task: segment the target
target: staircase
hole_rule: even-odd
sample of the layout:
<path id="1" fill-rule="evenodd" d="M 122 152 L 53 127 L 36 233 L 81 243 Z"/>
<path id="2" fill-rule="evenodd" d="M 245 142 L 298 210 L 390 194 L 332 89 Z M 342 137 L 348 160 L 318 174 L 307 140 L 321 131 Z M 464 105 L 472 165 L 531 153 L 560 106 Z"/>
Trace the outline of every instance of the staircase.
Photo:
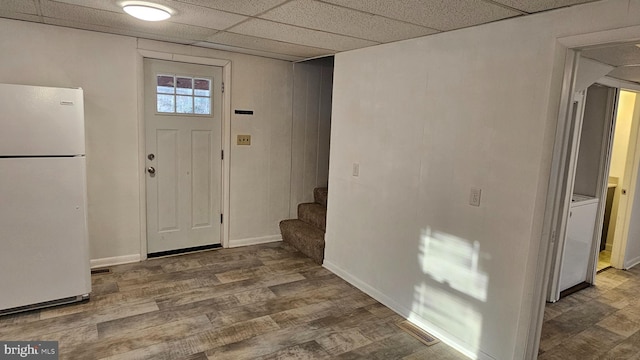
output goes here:
<path id="1" fill-rule="evenodd" d="M 302 203 L 298 205 L 298 219 L 294 219 L 284 220 L 280 222 L 280 228 L 283 240 L 319 264 L 323 262 L 325 245 L 324 238 L 326 227 L 327 188 L 314 188 L 314 203 Z"/>

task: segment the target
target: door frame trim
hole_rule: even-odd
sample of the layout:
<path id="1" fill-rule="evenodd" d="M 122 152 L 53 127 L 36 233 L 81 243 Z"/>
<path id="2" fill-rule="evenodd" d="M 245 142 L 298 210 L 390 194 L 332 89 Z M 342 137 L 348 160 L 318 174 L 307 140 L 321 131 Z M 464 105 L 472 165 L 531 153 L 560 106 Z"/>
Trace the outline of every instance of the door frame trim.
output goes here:
<path id="1" fill-rule="evenodd" d="M 226 215 L 221 226 L 220 240 L 223 248 L 229 247 L 229 241 L 230 187 L 230 164 L 231 128 L 231 60 L 185 55 L 181 54 L 146 50 L 138 48 L 136 62 L 138 78 L 137 82 L 138 88 L 137 109 L 138 131 L 138 164 L 139 186 L 139 209 L 140 231 L 140 260 L 147 260 L 147 219 L 146 196 L 146 180 L 145 163 L 146 146 L 144 112 L 144 58 L 204 65 L 217 66 L 222 68 L 224 91 L 222 95 L 223 106 L 222 111 L 222 140 L 221 145 L 225 155 L 222 161 L 222 213 Z"/>

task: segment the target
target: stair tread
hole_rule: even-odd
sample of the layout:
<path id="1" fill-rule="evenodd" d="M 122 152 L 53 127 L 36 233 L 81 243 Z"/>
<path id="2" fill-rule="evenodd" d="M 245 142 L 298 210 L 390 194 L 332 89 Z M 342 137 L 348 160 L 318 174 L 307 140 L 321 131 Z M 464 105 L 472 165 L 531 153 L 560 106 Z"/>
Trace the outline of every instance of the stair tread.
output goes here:
<path id="1" fill-rule="evenodd" d="M 314 200 L 315 202 L 325 206 L 326 207 L 327 206 L 328 188 L 326 187 L 319 187 L 314 189 Z"/>
<path id="2" fill-rule="evenodd" d="M 291 219 L 289 220 L 284 220 L 280 222 L 280 228 L 282 235 L 284 241 L 294 247 L 298 250 L 321 265 L 324 257 L 324 238 L 325 232 L 305 222 L 298 219 Z"/>
<path id="3" fill-rule="evenodd" d="M 298 205 L 298 219 L 324 231 L 326 230 L 326 207 L 320 204 L 316 203 L 302 203 Z"/>
<path id="4" fill-rule="evenodd" d="M 315 239 L 320 239 L 324 242 L 324 236 L 325 232 L 322 230 L 308 223 L 298 219 L 290 219 L 288 220 L 284 220 L 280 222 L 281 226 L 290 227 L 292 231 L 298 232 L 302 231 L 306 232 Z"/>

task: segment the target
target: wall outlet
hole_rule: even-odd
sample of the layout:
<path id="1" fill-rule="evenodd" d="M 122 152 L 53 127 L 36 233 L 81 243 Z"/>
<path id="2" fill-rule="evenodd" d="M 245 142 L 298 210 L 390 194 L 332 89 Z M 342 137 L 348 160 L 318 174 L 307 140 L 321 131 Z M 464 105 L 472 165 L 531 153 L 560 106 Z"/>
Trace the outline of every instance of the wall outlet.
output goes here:
<path id="1" fill-rule="evenodd" d="M 237 145 L 251 145 L 251 135 L 237 135 Z"/>
<path id="2" fill-rule="evenodd" d="M 469 204 L 473 206 L 480 206 L 481 198 L 481 189 L 479 188 L 472 187 L 470 193 L 469 200 Z"/>
<path id="3" fill-rule="evenodd" d="M 358 177 L 359 175 L 359 163 L 353 163 L 352 174 L 354 177 Z"/>

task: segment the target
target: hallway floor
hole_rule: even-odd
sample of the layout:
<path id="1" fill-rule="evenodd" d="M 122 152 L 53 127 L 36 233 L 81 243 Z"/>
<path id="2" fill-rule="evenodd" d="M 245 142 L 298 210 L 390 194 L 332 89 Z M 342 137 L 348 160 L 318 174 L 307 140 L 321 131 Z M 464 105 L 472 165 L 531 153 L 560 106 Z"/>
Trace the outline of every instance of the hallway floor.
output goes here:
<path id="1" fill-rule="evenodd" d="M 540 360 L 553 359 L 563 360 L 576 359 L 584 360 L 591 359 L 640 359 L 640 265 L 627 271 L 608 268 L 596 276 L 596 285 L 568 296 L 553 304 L 546 304 L 539 354 Z"/>
<path id="2" fill-rule="evenodd" d="M 599 271 L 606 268 L 611 266 L 611 251 L 609 250 L 604 250 L 599 252 L 599 254 L 597 266 L 596 270 Z"/>
<path id="3" fill-rule="evenodd" d="M 466 358 L 443 343 L 427 347 L 395 325 L 403 318 L 282 242 L 231 249 L 223 249 L 150 260 L 139 263 L 111 267 L 110 273 L 92 275 L 93 291 L 90 302 L 0 317 L 0 339 L 5 340 L 59 340 L 60 359 L 86 360 L 101 359 L 203 360 L 210 359 L 424 359 L 457 360 Z"/>

